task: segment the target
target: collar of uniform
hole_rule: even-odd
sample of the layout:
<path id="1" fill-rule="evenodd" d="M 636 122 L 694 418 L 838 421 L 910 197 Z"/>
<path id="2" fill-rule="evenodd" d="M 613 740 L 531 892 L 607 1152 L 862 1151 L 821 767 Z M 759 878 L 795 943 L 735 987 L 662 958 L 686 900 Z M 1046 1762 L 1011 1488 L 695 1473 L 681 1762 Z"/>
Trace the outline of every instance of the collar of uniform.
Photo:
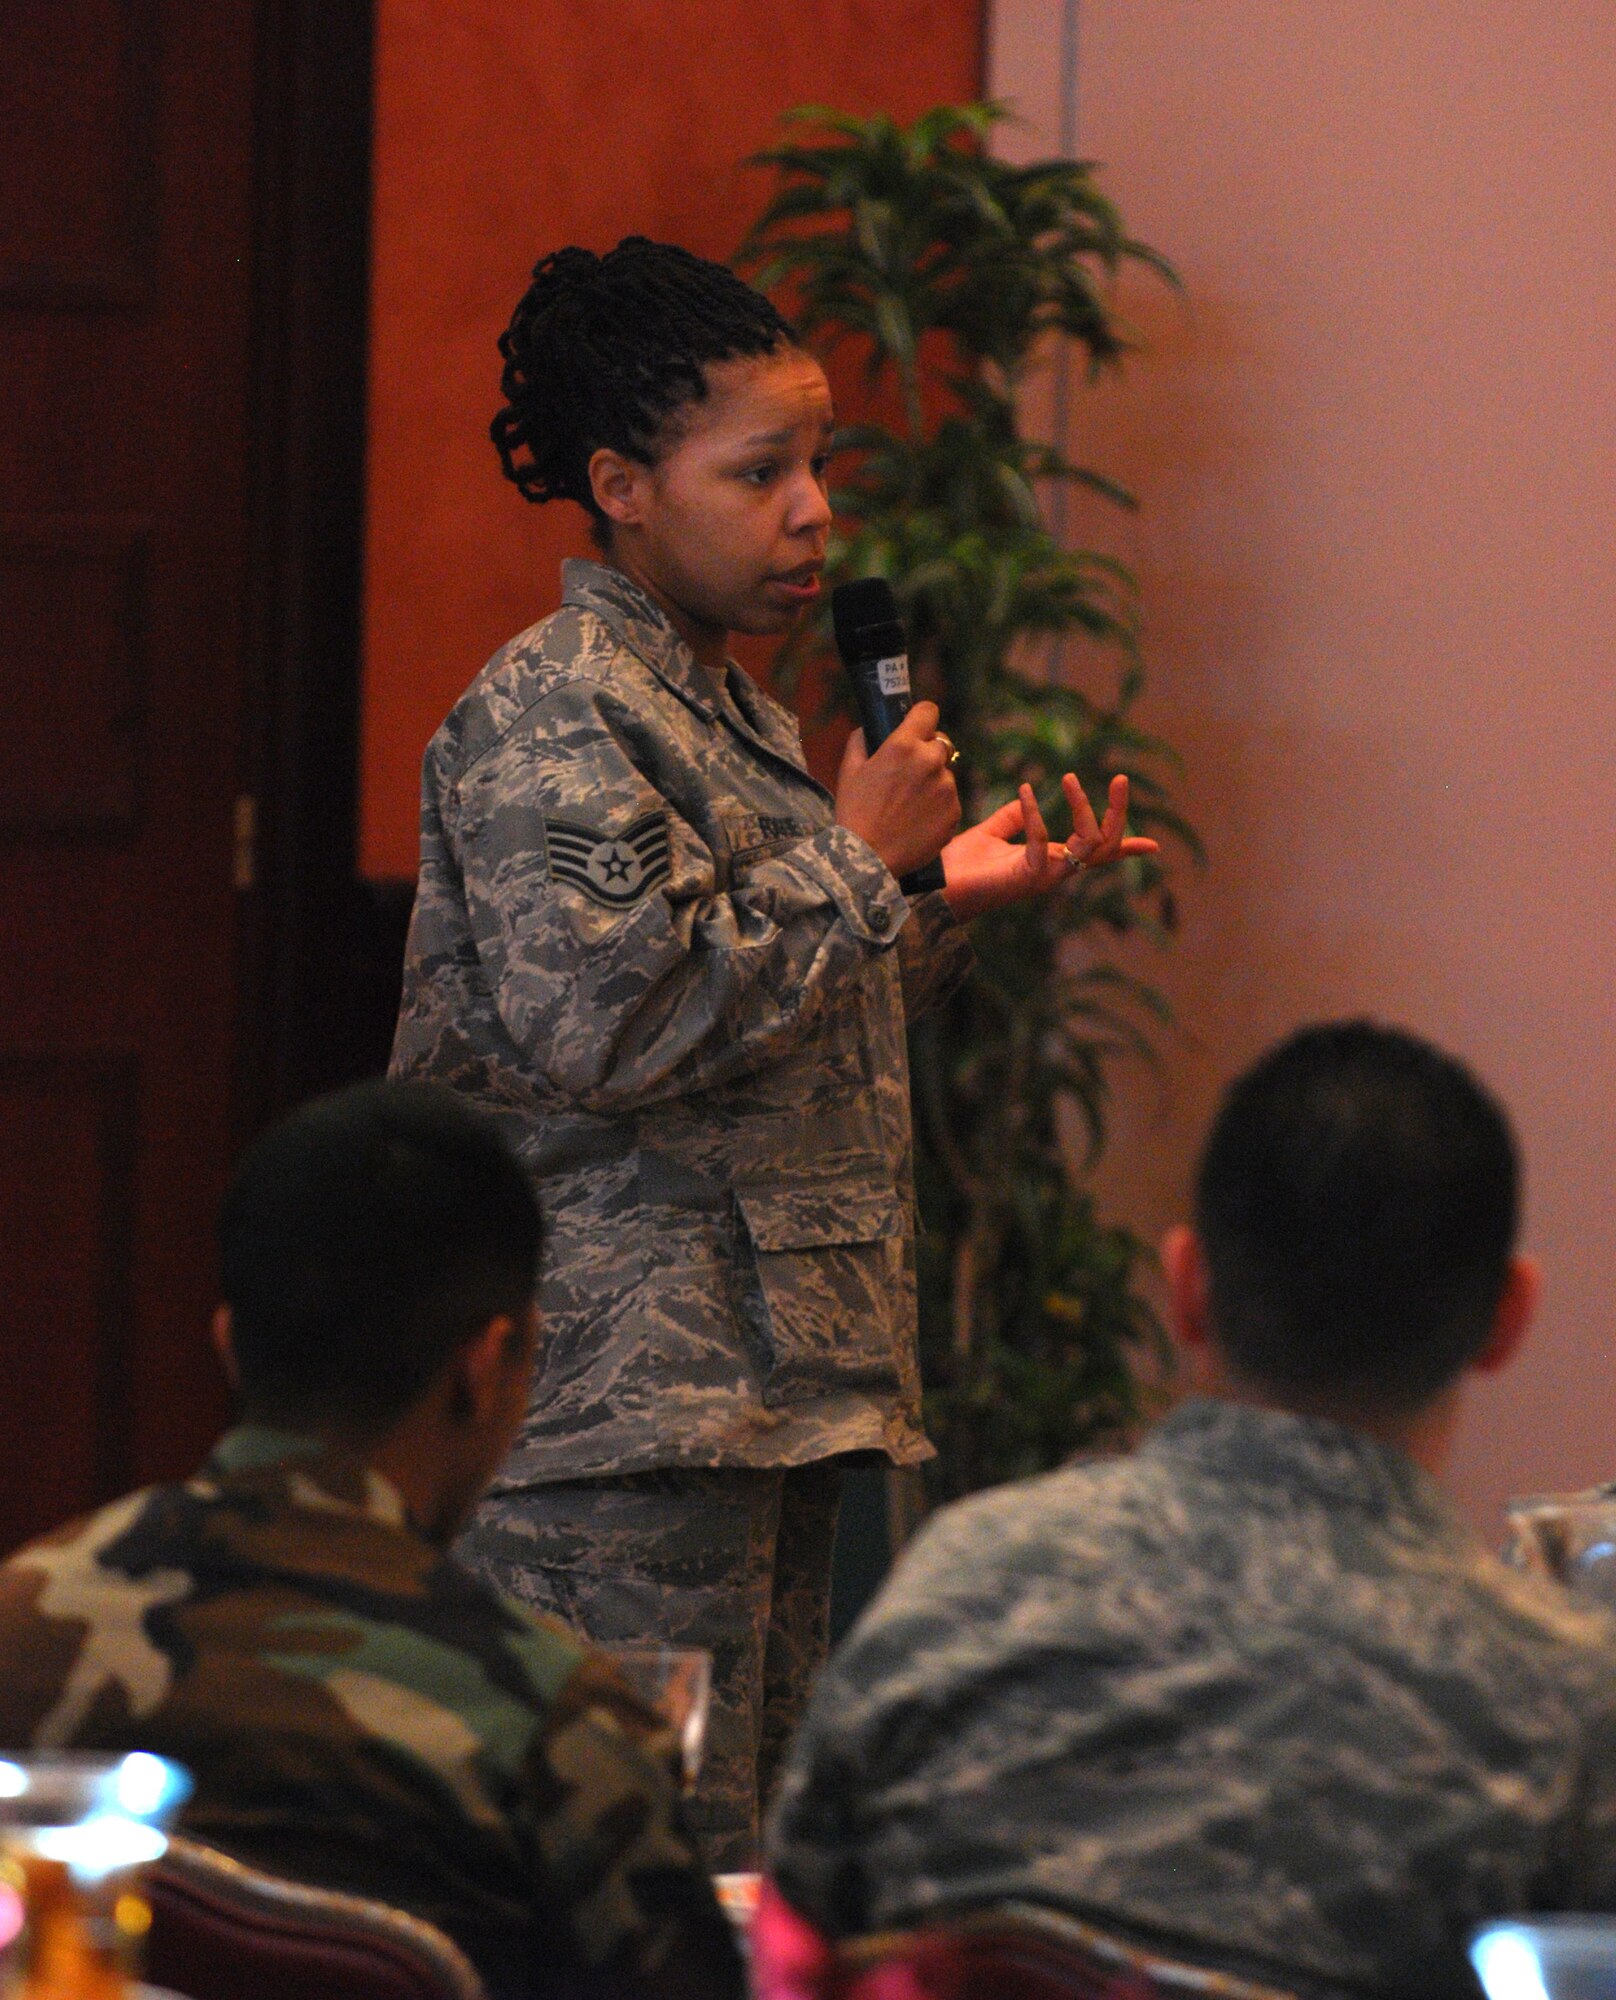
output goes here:
<path id="1" fill-rule="evenodd" d="M 265 1424 L 243 1423 L 226 1432 L 217 1442 L 209 1456 L 208 1467 L 215 1472 L 230 1473 L 253 1470 L 295 1458 L 318 1456 L 328 1448 L 317 1435 Z"/>
<path id="2" fill-rule="evenodd" d="M 800 770 L 804 769 L 802 744 L 795 720 L 785 708 L 775 700 L 735 660 L 728 663 L 727 686 L 728 695 L 744 728 L 767 748 Z"/>
<path id="3" fill-rule="evenodd" d="M 357 1514 L 394 1527 L 406 1525 L 408 1517 L 403 1498 L 394 1484 L 356 1453 L 336 1448 L 317 1436 L 265 1425 L 243 1424 L 226 1433 L 215 1445 L 203 1469 L 202 1477 L 220 1484 L 274 1487 L 292 1505 L 323 1511 Z"/>
<path id="4" fill-rule="evenodd" d="M 562 563 L 563 603 L 598 614 L 672 692 L 710 723 L 718 720 L 719 708 L 710 677 L 649 594 L 618 569 L 586 559 L 572 558 Z"/>
<path id="5" fill-rule="evenodd" d="M 1209 1398 L 1195 1398 L 1181 1404 L 1152 1434 L 1141 1449 L 1148 1454 L 1189 1460 L 1232 1485 L 1280 1489 L 1286 1494 L 1307 1494 L 1387 1519 L 1403 1519 L 1430 1531 L 1466 1532 L 1438 1484 L 1403 1452 L 1346 1426 L 1318 1418 Z"/>

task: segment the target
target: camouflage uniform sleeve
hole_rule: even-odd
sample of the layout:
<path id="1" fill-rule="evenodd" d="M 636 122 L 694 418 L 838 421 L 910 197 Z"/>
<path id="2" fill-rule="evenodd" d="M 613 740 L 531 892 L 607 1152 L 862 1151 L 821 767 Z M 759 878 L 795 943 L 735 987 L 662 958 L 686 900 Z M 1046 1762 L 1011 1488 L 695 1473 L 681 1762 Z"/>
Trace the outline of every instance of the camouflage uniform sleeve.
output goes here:
<path id="1" fill-rule="evenodd" d="M 641 1710 L 600 1660 L 587 1657 L 566 1681 L 527 1759 L 527 1801 L 545 1880 L 544 1905 L 569 1910 L 575 1955 L 591 1976 L 590 1992 L 644 1996 L 646 2000 L 743 2000 L 745 1980 L 732 1930 L 721 1910 L 680 1807 L 672 1733 Z"/>
<path id="2" fill-rule="evenodd" d="M 790 1906 L 830 1939 L 858 1936 L 872 1929 L 872 1902 L 866 1881 L 857 1807 L 861 1777 L 852 1745 L 821 1731 L 805 1731 L 798 1740 L 776 1796 L 765 1860 L 768 1875 Z"/>
<path id="3" fill-rule="evenodd" d="M 905 1017 L 911 1023 L 946 1000 L 965 981 L 976 961 L 966 928 L 953 914 L 941 891 L 920 896 L 911 905 L 911 921 L 900 931 L 898 943 Z"/>
<path id="4" fill-rule="evenodd" d="M 646 723 L 606 686 L 579 678 L 552 688 L 467 771 L 443 803 L 445 831 L 460 874 L 477 953 L 506 1031 L 527 1060 L 583 1110 L 614 1112 L 709 1087 L 766 1065 L 906 927 L 910 906 L 877 855 L 845 827 L 829 826 L 749 865 L 744 881 L 721 885 L 714 854 L 649 773 L 671 754 Z"/>
<path id="5" fill-rule="evenodd" d="M 880 1592 L 833 1654 L 820 1676 L 776 1794 L 765 1844 L 765 1866 L 787 1902 L 831 1939 L 862 1935 L 886 1920 L 870 1870 L 878 1817 L 895 1789 L 903 1790 L 948 1722 L 935 1711 L 932 1663 L 937 1651 L 954 1648 L 962 1632 L 982 1634 L 989 1649 L 1002 1626 L 1011 1593 L 992 1557 L 1003 1503 L 991 1493 L 944 1509 L 931 1517 L 906 1546 Z M 927 1863 L 915 1855 L 916 1870 L 923 1875 Z"/>
<path id="6" fill-rule="evenodd" d="M 1552 1848 L 1547 1881 L 1543 1884 L 1538 1906 L 1552 1909 L 1616 1912 L 1616 1704 L 1606 1705 L 1590 1728 L 1571 1809 Z"/>

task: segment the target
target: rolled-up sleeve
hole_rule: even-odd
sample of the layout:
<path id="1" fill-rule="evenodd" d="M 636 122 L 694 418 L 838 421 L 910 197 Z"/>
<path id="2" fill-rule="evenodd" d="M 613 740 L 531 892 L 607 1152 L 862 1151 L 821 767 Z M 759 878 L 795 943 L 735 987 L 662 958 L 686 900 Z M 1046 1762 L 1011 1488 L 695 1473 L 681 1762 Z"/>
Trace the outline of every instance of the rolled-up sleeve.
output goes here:
<path id="1" fill-rule="evenodd" d="M 561 1093 L 587 1111 L 616 1111 L 709 1087 L 763 1065 L 794 1040 L 876 956 L 894 947 L 912 914 L 899 886 L 872 849 L 847 829 L 829 825 L 749 865 L 744 882 L 720 884 L 716 856 L 653 778 L 657 755 L 648 729 L 611 690 L 592 680 L 566 680 L 546 693 L 464 772 L 442 803 L 445 835 L 459 876 L 479 964 L 506 1032 L 527 1062 Z"/>
<path id="2" fill-rule="evenodd" d="M 911 921 L 902 928 L 898 945 L 905 1016 L 911 1023 L 944 1002 L 967 978 L 977 961 L 965 926 L 953 915 L 942 892 L 929 892 L 913 901 Z"/>

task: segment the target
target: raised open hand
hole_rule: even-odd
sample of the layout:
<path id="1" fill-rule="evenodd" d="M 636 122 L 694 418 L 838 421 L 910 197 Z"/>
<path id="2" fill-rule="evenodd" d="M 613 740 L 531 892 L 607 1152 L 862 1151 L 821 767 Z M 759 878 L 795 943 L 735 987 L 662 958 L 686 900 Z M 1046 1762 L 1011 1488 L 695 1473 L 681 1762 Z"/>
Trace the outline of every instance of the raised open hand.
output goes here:
<path id="1" fill-rule="evenodd" d="M 1147 837 L 1124 835 L 1130 781 L 1120 773 L 1112 779 L 1103 823 L 1098 821 L 1075 775 L 1066 773 L 1061 786 L 1072 815 L 1073 831 L 1066 844 L 1052 843 L 1031 786 L 1023 783 L 1016 798 L 947 843 L 942 850 L 947 899 L 956 916 L 967 921 L 995 907 L 1052 891 L 1071 878 L 1079 868 L 1095 868 L 1125 856 L 1158 852 L 1160 844 Z"/>

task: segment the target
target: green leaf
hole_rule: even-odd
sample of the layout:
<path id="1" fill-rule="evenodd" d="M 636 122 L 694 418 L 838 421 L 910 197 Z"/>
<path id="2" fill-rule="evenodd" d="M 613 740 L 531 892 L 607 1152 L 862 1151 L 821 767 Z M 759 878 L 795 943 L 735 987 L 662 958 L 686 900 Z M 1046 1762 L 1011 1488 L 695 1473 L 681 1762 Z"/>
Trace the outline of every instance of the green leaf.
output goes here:
<path id="1" fill-rule="evenodd" d="M 1083 1444 L 1124 1435 L 1144 1409 L 1137 1364 L 1165 1354 L 1163 1333 L 1140 1287 L 1153 1262 L 1146 1243 L 1098 1214 L 1086 1172 L 1105 1140 L 1116 1063 L 1150 1063 L 1173 1018 L 1160 989 L 1106 955 L 1118 938 L 1165 947 L 1178 922 L 1173 870 L 1202 847 L 1169 793 L 1180 766 L 1170 746 L 1132 719 L 1144 682 L 1138 585 L 1114 552 L 1063 547 L 1050 532 L 1043 501 L 1053 484 L 1080 486 L 1125 509 L 1140 505 L 1128 487 L 1022 431 L 1016 389 L 1029 365 L 1063 340 L 1090 374 L 1123 365 L 1137 338 L 1115 309 L 1116 279 L 1131 267 L 1179 287 L 1168 260 L 1130 236 L 1092 161 L 1005 162 L 987 150 L 1004 105 L 938 105 L 908 124 L 808 105 L 788 117 L 788 140 L 754 160 L 774 181 L 739 256 L 761 285 L 781 288 L 799 327 L 823 346 L 854 342 L 871 377 L 899 390 L 900 422 L 861 411 L 839 431 L 827 582 L 877 574 L 891 580 L 906 620 L 917 685 L 941 700 L 973 817 L 1035 785 L 1052 826 L 1066 822 L 1057 781 L 1072 769 L 1097 802 L 1115 771 L 1131 777 L 1130 825 L 1164 840 L 1170 851 L 1079 875 L 1062 894 L 996 911 L 976 924 L 978 973 L 910 1031 L 916 1178 L 922 1222 L 917 1258 L 926 1418 L 940 1449 L 931 1489 L 941 1497 L 1049 1466 Z M 829 645 L 827 600 L 783 647 L 777 671 L 786 683 Z"/>

